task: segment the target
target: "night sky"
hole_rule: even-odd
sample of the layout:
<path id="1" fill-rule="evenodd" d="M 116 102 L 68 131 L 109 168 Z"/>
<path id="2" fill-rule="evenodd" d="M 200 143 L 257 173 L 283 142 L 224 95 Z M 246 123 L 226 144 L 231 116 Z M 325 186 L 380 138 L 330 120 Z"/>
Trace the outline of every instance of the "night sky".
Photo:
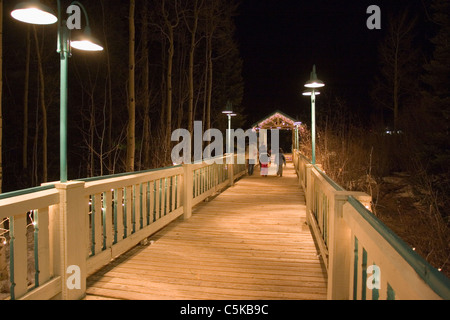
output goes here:
<path id="1" fill-rule="evenodd" d="M 245 83 L 245 94 L 243 104 L 249 114 L 249 122 L 256 121 L 278 109 L 294 117 L 302 118 L 309 114 L 310 100 L 301 95 L 304 83 L 308 80 L 314 63 L 317 67 L 318 77 L 326 83 L 326 94 L 331 97 L 337 96 L 346 100 L 355 110 L 370 113 L 371 109 L 369 94 L 370 87 L 378 68 L 377 48 L 386 31 L 388 16 L 400 10 L 409 10 L 423 18 L 424 13 L 423 0 L 404 0 L 377 1 L 355 0 L 338 1 L 328 0 L 303 1 L 295 0 L 243 0 L 240 9 L 240 15 L 236 18 L 238 40 L 244 62 L 243 76 Z M 382 30 L 369 30 L 365 25 L 370 15 L 366 13 L 368 7 L 374 4 L 380 7 L 382 15 Z M 424 33 L 422 41 L 427 42 Z"/>

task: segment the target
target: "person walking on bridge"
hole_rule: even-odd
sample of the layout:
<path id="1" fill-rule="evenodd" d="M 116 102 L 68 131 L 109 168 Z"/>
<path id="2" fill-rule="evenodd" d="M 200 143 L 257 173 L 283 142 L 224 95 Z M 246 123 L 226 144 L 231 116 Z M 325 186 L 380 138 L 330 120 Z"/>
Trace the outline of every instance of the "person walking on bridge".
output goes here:
<path id="1" fill-rule="evenodd" d="M 278 154 L 275 155 L 275 162 L 278 167 L 277 168 L 277 176 L 278 176 L 282 177 L 283 173 L 283 165 L 286 166 L 286 159 L 283 152 L 282 148 L 280 148 Z"/>
<path id="2" fill-rule="evenodd" d="M 260 148 L 259 162 L 260 161 L 261 176 L 266 177 L 267 177 L 270 160 L 270 155 L 269 155 L 267 150 L 267 146 L 263 145 Z"/>

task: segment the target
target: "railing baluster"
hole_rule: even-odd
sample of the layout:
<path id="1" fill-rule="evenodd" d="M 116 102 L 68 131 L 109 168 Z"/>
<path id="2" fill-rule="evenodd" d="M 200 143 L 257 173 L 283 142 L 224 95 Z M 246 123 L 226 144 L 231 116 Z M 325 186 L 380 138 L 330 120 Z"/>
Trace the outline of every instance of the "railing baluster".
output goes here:
<path id="1" fill-rule="evenodd" d="M 93 256 L 95 255 L 95 209 L 96 211 L 95 202 L 95 198 L 92 194 L 92 196 L 90 196 L 90 200 L 89 204 L 90 210 L 90 217 L 91 235 L 90 233 L 91 238 L 91 242 L 90 251 L 91 249 L 90 255 Z"/>
<path id="2" fill-rule="evenodd" d="M 367 251 L 363 248 L 362 258 L 361 273 L 362 271 L 361 290 L 361 300 L 366 300 L 367 288 L 366 281 L 367 283 Z"/>
<path id="3" fill-rule="evenodd" d="M 112 195 L 113 191 L 112 192 L 111 190 L 104 193 L 104 199 L 103 197 L 104 205 L 103 203 L 104 213 L 104 223 L 103 221 L 104 229 L 104 250 L 111 247 L 114 240 L 113 237 L 113 231 L 112 227 L 113 217 L 113 199 Z"/>
<path id="4" fill-rule="evenodd" d="M 127 238 L 132 234 L 133 230 L 132 219 L 134 203 L 132 199 L 133 199 L 133 188 L 132 186 L 128 186 L 125 188 L 126 192 L 126 198 L 125 196 L 126 204 L 126 221 L 126 238 Z"/>
<path id="5" fill-rule="evenodd" d="M 14 300 L 27 292 L 27 239 L 26 235 L 27 219 L 27 214 L 19 214 L 21 215 L 16 215 L 10 218 L 10 281 L 11 285 L 10 290 L 11 299 Z"/>
<path id="6" fill-rule="evenodd" d="M 128 236 L 128 228 L 129 228 L 127 216 L 129 216 L 128 211 L 129 204 L 128 201 L 128 191 L 126 186 L 124 189 L 123 187 L 123 239 L 126 239 Z"/>
<path id="7" fill-rule="evenodd" d="M 95 255 L 102 251 L 103 243 L 103 231 L 102 220 L 103 222 L 102 194 L 97 194 L 93 197 L 95 198 L 95 203 L 94 208 L 95 206 L 94 219 L 94 250 L 93 255 Z"/>
<path id="8" fill-rule="evenodd" d="M 168 189 L 168 180 L 166 176 L 164 179 L 164 216 L 168 215 L 167 214 L 167 210 L 168 202 L 167 204 L 168 199 L 167 195 Z"/>
<path id="9" fill-rule="evenodd" d="M 151 183 L 149 182 L 147 182 L 146 187 L 146 213 L 147 225 L 150 225 L 151 206 Z"/>
<path id="10" fill-rule="evenodd" d="M 183 179 L 181 175 L 177 175 L 176 182 L 176 207 L 177 209 L 184 204 L 182 202 L 182 198 L 183 182 L 182 184 Z"/>
<path id="11" fill-rule="evenodd" d="M 372 292 L 372 300 L 379 300 L 380 296 L 379 291 L 379 289 L 375 287 L 371 290 Z M 380 279 L 374 279 L 374 281 L 378 281 Z M 376 266 L 375 262 L 374 261 L 373 265 Z"/>
<path id="12" fill-rule="evenodd" d="M 168 182 L 169 180 L 169 189 L 168 187 L 169 193 L 169 198 L 168 213 L 174 212 L 173 211 L 173 176 L 170 176 Z"/>
<path id="13" fill-rule="evenodd" d="M 119 188 L 115 191 L 117 191 L 117 195 L 115 197 L 117 200 L 117 204 L 116 209 L 117 207 L 116 225 L 115 230 L 116 228 L 116 234 L 115 243 L 119 242 L 125 238 L 125 231 L 124 220 L 125 222 L 124 214 L 125 216 L 124 190 L 123 188 Z"/>
<path id="14" fill-rule="evenodd" d="M 163 186 L 162 183 L 162 179 L 159 179 L 158 189 L 158 200 L 159 208 L 158 206 L 159 211 L 158 212 L 158 219 L 161 219 L 162 215 L 163 206 L 162 199 L 163 199 L 162 194 L 162 190 Z"/>
<path id="15" fill-rule="evenodd" d="M 358 285 L 358 244 L 359 246 L 358 240 L 355 236 L 354 238 L 354 253 L 353 257 L 354 261 L 353 266 L 353 300 L 357 300 L 358 290 L 357 291 Z"/>
<path id="16" fill-rule="evenodd" d="M 387 300 L 396 300 L 396 296 L 395 292 L 389 283 L 387 285 Z"/>
<path id="17" fill-rule="evenodd" d="M 40 281 L 39 277 L 40 273 L 39 262 L 39 215 L 38 210 L 33 210 L 32 213 L 33 224 L 34 230 L 34 258 L 35 278 L 35 285 L 34 283 L 35 288 L 39 287 Z"/>
<path id="18" fill-rule="evenodd" d="M 136 185 L 133 185 L 132 188 L 132 208 L 131 217 L 132 229 L 132 233 L 133 235 L 136 231 L 136 204 L 137 206 L 136 195 L 137 191 L 136 190 Z"/>
<path id="19" fill-rule="evenodd" d="M 161 217 L 161 208 L 160 210 L 161 204 L 161 181 L 159 178 L 156 182 L 155 193 L 155 221 L 159 220 Z"/>
<path id="20" fill-rule="evenodd" d="M 153 181 L 153 221 L 154 223 L 157 219 L 156 216 L 157 212 L 157 180 Z"/>
<path id="21" fill-rule="evenodd" d="M 36 210 L 34 212 L 34 225 L 35 231 L 34 235 L 35 241 L 35 287 L 38 287 L 43 284 L 49 280 L 51 276 L 50 263 L 50 252 L 49 229 L 49 211 L 47 207 L 42 209 Z"/>
<path id="22" fill-rule="evenodd" d="M 140 210 L 140 227 L 138 228 L 142 229 L 144 226 L 144 213 L 145 209 L 146 201 L 144 201 L 145 188 L 145 184 L 143 183 L 142 183 L 138 186 L 140 186 L 140 206 L 139 204 Z"/>
<path id="23" fill-rule="evenodd" d="M 114 244 L 116 244 L 118 241 L 118 204 L 119 206 L 118 197 L 118 193 L 116 188 L 113 192 L 113 223 L 114 233 L 113 238 L 114 236 L 113 243 Z"/>
<path id="24" fill-rule="evenodd" d="M 193 170 L 193 181 L 192 179 L 193 183 L 193 198 L 197 197 L 196 196 L 196 170 Z"/>
<path id="25" fill-rule="evenodd" d="M 107 236 L 106 219 L 106 193 L 104 193 L 106 192 L 102 193 L 102 206 L 101 210 L 102 214 L 102 240 L 103 238 L 102 245 L 102 250 L 104 250 L 107 248 L 106 243 Z"/>

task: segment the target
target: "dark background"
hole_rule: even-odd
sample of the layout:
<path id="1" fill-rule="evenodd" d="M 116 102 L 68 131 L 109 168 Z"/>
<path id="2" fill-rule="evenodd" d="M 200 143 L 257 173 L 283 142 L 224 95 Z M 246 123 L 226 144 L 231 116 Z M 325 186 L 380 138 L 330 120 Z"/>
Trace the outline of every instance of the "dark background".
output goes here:
<path id="1" fill-rule="evenodd" d="M 243 104 L 248 113 L 249 125 L 278 109 L 305 122 L 310 115 L 310 100 L 301 95 L 304 83 L 308 80 L 313 64 L 316 64 L 318 76 L 326 85 L 323 94 L 330 96 L 338 96 L 344 98 L 351 106 L 354 112 L 358 113 L 368 121 L 372 109 L 369 93 L 372 82 L 379 68 L 377 49 L 386 32 L 388 17 L 400 11 L 407 10 L 419 17 L 419 24 L 425 26 L 426 15 L 423 0 L 367 1 L 356 0 L 344 1 L 320 0 L 316 1 L 266 0 L 243 0 L 240 9 L 240 16 L 236 18 L 238 40 L 244 64 L 243 76 L 245 83 L 245 91 Z M 382 30 L 369 30 L 366 25 L 367 19 L 371 16 L 365 12 L 370 5 L 377 5 L 381 8 Z M 428 32 L 423 26 L 422 33 L 418 38 L 425 46 L 429 45 Z M 322 103 L 319 97 L 317 103 Z"/>

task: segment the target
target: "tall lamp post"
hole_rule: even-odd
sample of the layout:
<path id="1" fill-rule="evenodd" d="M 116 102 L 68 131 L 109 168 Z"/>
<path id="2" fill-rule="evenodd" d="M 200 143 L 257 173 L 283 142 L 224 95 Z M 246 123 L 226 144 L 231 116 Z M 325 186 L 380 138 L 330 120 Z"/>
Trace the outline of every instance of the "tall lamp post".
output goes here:
<path id="1" fill-rule="evenodd" d="M 231 102 L 228 102 L 226 108 L 222 113 L 226 115 L 227 115 L 228 119 L 227 141 L 227 146 L 226 150 L 227 154 L 230 154 L 231 152 L 231 118 L 237 115 L 232 111 L 232 106 Z"/>
<path id="2" fill-rule="evenodd" d="M 316 163 L 316 154 L 315 149 L 316 143 L 315 139 L 316 139 L 315 113 L 315 107 L 316 95 L 318 95 L 321 93 L 317 89 L 326 86 L 323 82 L 317 78 L 316 70 L 316 66 L 314 64 L 310 79 L 304 86 L 309 89 L 303 92 L 303 96 L 311 96 L 311 112 L 312 122 L 311 127 L 312 127 L 311 131 L 312 139 L 312 164 L 315 165 Z"/>
<path id="3" fill-rule="evenodd" d="M 298 151 L 299 149 L 299 128 L 302 124 L 302 122 L 295 122 L 294 125 L 294 135 L 295 133 L 294 142 L 294 149 Z"/>
<path id="4" fill-rule="evenodd" d="M 80 7 L 83 11 L 86 21 L 86 25 L 83 35 L 71 39 L 70 31 L 66 20 L 62 20 L 61 1 L 57 0 L 58 11 L 56 16 L 53 10 L 49 7 L 41 4 L 39 0 L 30 0 L 30 1 L 19 3 L 10 14 L 13 18 L 22 22 L 38 25 L 49 25 L 58 22 L 58 28 L 57 51 L 60 55 L 60 127 L 60 182 L 67 182 L 67 116 L 68 94 L 68 60 L 71 56 L 71 52 L 70 48 L 86 51 L 102 51 L 103 49 L 98 40 L 92 37 L 90 28 L 89 19 L 85 8 L 79 1 L 73 1 L 69 7 L 74 6 Z"/>

